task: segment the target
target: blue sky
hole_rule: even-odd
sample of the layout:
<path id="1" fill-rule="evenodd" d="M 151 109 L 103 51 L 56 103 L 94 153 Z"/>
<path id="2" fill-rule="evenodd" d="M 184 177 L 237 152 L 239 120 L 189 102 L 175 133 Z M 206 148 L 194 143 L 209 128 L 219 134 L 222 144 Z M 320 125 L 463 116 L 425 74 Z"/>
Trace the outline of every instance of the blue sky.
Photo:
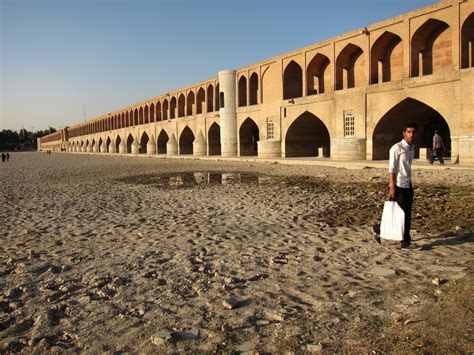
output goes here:
<path id="1" fill-rule="evenodd" d="M 84 105 L 88 119 L 217 75 L 219 70 L 234 69 L 266 59 L 434 3 L 433 0 L 240 0 L 0 0 L 1 106 L 0 129 L 46 129 L 49 125 L 58 128 L 82 122 Z"/>

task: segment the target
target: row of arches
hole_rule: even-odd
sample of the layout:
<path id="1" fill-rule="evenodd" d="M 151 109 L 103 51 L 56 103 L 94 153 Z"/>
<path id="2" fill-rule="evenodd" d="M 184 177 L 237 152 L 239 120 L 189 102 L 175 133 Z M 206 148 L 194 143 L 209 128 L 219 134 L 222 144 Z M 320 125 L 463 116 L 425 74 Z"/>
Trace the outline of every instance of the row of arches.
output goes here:
<path id="1" fill-rule="evenodd" d="M 69 130 L 69 137 L 75 137 L 89 134 L 93 134 L 118 129 L 167 120 L 204 113 L 217 111 L 220 109 L 219 90 L 219 83 L 215 86 L 212 84 L 207 85 L 206 89 L 202 87 L 198 89 L 196 95 L 192 89 L 187 94 L 183 93 L 176 95 L 127 111 L 106 117 L 79 127 L 74 127 Z"/>
<path id="2" fill-rule="evenodd" d="M 207 144 L 200 132 L 196 135 L 190 127 L 186 126 L 181 132 L 177 140 L 174 133 L 169 133 L 163 128 L 156 138 L 143 131 L 140 137 L 134 137 L 130 132 L 123 142 L 121 136 L 117 135 L 114 141 L 109 137 L 73 142 L 69 149 L 73 151 L 96 152 L 104 153 L 171 154 L 178 151 L 180 155 L 194 154 L 196 142 L 207 145 L 207 155 L 221 155 L 221 137 L 219 124 L 215 121 L 207 130 Z M 407 98 L 395 106 L 383 115 L 375 126 L 372 135 L 372 160 L 388 159 L 388 152 L 390 147 L 401 139 L 401 132 L 404 124 L 414 121 L 418 124 L 418 133 L 415 143 L 417 147 L 430 148 L 434 130 L 438 129 L 449 151 L 451 146 L 450 129 L 445 119 L 433 108 L 413 98 Z M 330 132 L 324 121 L 314 113 L 306 111 L 292 121 L 285 131 L 284 138 L 285 157 L 308 157 L 317 156 L 322 149 L 324 156 L 330 157 L 331 138 Z M 238 137 L 240 156 L 258 156 L 257 142 L 262 139 L 261 130 L 258 125 L 252 118 L 248 117 L 242 123 L 239 128 Z"/>
<path id="3" fill-rule="evenodd" d="M 193 144 L 197 137 L 188 125 L 182 130 L 177 143 L 174 134 L 169 135 L 164 129 L 161 130 L 156 140 L 153 135 L 150 137 L 147 132 L 143 132 L 139 138 L 129 133 L 124 141 L 120 135 L 117 135 L 114 141 L 108 136 L 104 138 L 82 140 L 71 143 L 70 147 L 72 151 L 78 152 L 117 153 L 121 152 L 129 154 L 134 152 L 133 146 L 136 145 L 135 152 L 139 154 L 149 154 L 150 145 L 155 145 L 151 151 L 160 154 L 168 154 L 168 146 L 175 141 L 179 149 L 179 155 L 194 154 Z M 257 155 L 257 142 L 260 136 L 258 126 L 251 118 L 247 118 L 240 127 L 239 135 L 240 141 L 240 150 L 242 156 Z M 221 144 L 220 125 L 215 122 L 210 127 L 207 134 L 208 142 L 208 155 L 221 155 Z M 119 147 L 123 145 L 122 149 Z"/>
<path id="4" fill-rule="evenodd" d="M 365 77 L 365 63 L 366 57 L 363 49 L 354 43 L 347 44 L 336 56 L 334 66 L 328 56 L 317 52 L 307 65 L 305 69 L 293 59 L 283 69 L 283 99 L 291 99 L 361 86 L 367 83 L 375 84 L 397 80 L 403 77 L 405 68 L 403 39 L 397 34 L 386 30 L 370 47 L 368 57 L 370 64 L 369 78 Z M 164 98 L 130 110 L 108 116 L 80 126 L 69 129 L 70 138 L 134 126 L 216 111 L 220 109 L 220 98 L 219 83 L 211 83 L 194 90 Z M 452 38 L 451 27 L 445 22 L 431 17 L 416 30 L 410 40 L 409 76 L 416 77 L 432 74 L 443 68 L 452 66 Z M 241 107 L 259 104 L 264 99 L 260 95 L 263 83 L 256 72 L 251 72 L 248 77 L 242 74 L 237 78 L 237 106 Z M 460 68 L 474 68 L 474 14 L 471 13 L 461 26 L 460 59 Z"/>
<path id="5" fill-rule="evenodd" d="M 329 58 L 321 53 L 317 53 L 306 67 L 306 96 L 323 93 L 331 90 L 331 82 L 334 77 L 333 90 L 341 90 L 366 84 L 363 49 L 349 42 L 340 52 L 337 56 L 335 66 L 331 69 Z M 440 68 L 452 66 L 452 36 L 450 27 L 446 22 L 436 19 L 429 19 L 417 29 L 411 39 L 410 46 L 410 77 L 416 77 L 433 74 Z M 399 35 L 386 30 L 371 46 L 369 55 L 370 69 L 369 85 L 401 79 L 403 77 L 404 65 L 403 41 Z M 285 67 L 283 77 L 283 99 L 291 99 L 303 96 L 303 69 L 296 61 L 292 60 Z M 461 29 L 461 57 L 460 68 L 469 68 L 474 67 L 474 14 L 471 14 L 464 22 Z"/>

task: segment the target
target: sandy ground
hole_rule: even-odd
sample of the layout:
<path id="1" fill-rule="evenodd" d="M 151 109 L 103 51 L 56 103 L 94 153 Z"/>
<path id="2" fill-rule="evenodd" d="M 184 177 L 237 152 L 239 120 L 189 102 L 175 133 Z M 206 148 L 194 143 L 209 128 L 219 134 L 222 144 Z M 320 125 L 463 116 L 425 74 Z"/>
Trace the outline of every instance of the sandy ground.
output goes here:
<path id="1" fill-rule="evenodd" d="M 473 352 L 473 212 L 474 170 L 432 169 L 415 171 L 416 192 L 413 221 L 413 240 L 422 250 L 404 251 L 385 241 L 380 246 L 371 240 L 370 226 L 379 220 L 387 192 L 386 169 L 349 169 L 217 161 L 181 160 L 63 154 L 21 153 L 12 155 L 11 161 L 0 165 L 2 188 L 0 192 L 0 351 L 32 353 L 211 352 L 292 352 L 414 353 L 418 352 L 465 353 Z"/>

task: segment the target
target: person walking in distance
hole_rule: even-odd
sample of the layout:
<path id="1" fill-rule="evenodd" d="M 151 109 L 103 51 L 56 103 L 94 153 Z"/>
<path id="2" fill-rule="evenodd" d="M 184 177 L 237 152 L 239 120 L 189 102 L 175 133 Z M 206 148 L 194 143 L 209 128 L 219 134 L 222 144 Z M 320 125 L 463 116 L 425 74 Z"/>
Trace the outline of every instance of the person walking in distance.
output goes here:
<path id="1" fill-rule="evenodd" d="M 413 191 L 411 166 L 415 154 L 414 143 L 417 127 L 416 123 L 411 123 L 404 126 L 403 131 L 403 139 L 391 147 L 389 153 L 389 199 L 396 201 L 404 212 L 405 216 L 405 222 L 403 239 L 400 243 L 400 247 L 404 249 L 408 248 L 412 249 L 411 244 L 411 236 L 410 232 L 411 224 L 411 215 L 413 199 L 414 195 Z M 380 224 L 375 224 L 373 228 L 374 233 L 373 237 L 376 242 L 380 244 Z"/>
<path id="2" fill-rule="evenodd" d="M 434 133 L 432 147 L 432 153 L 430 156 L 430 164 L 434 163 L 435 159 L 438 159 L 441 165 L 444 165 L 444 161 L 442 157 L 443 151 L 445 150 L 445 146 L 442 138 L 439 133 L 439 130 L 435 130 Z"/>
<path id="3" fill-rule="evenodd" d="M 6 154 L 6 161 L 9 162 L 10 156 L 8 152 Z"/>

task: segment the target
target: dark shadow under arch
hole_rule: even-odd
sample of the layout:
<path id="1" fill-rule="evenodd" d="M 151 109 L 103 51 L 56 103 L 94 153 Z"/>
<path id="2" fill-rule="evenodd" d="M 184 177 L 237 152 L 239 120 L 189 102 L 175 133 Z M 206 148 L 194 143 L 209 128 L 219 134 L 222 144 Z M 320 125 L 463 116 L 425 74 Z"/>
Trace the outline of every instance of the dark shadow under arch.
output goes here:
<path id="1" fill-rule="evenodd" d="M 451 147 L 450 129 L 445 119 L 435 110 L 429 106 L 419 101 L 412 98 L 407 98 L 396 105 L 386 113 L 378 122 L 374 130 L 372 138 L 372 160 L 384 160 L 389 158 L 389 150 L 391 146 L 403 138 L 402 134 L 403 126 L 408 123 L 415 122 L 418 127 L 415 139 L 415 145 L 416 151 L 415 158 L 419 157 L 418 148 L 428 148 L 432 147 L 432 139 L 435 128 L 439 130 L 447 149 L 446 156 L 450 156 L 449 152 Z"/>
<path id="2" fill-rule="evenodd" d="M 329 156 L 330 136 L 325 124 L 316 116 L 310 112 L 306 111 L 297 118 L 290 126 L 286 134 L 285 141 L 285 157 L 313 157 L 318 156 L 318 148 L 323 148 L 325 156 Z"/>

